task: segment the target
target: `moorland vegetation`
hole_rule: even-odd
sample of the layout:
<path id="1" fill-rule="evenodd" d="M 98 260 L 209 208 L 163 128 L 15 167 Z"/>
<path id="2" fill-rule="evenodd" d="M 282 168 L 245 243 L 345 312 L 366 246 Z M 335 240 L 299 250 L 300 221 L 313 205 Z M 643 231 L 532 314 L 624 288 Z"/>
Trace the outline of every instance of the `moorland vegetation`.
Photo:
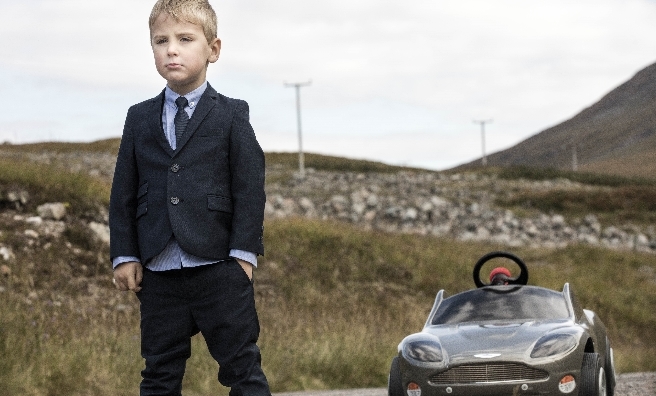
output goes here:
<path id="1" fill-rule="evenodd" d="M 110 179 L 102 174 L 70 171 L 66 164 L 41 163 L 30 156 L 46 152 L 81 152 L 115 154 L 116 140 L 94 144 L 0 146 L 0 196 L 17 189 L 29 192 L 29 200 L 20 207 L 0 203 L 0 266 L 0 383 L 6 395 L 133 395 L 140 378 L 138 301 L 132 294 L 117 292 L 112 285 L 107 246 L 87 228 L 88 221 L 105 222 Z M 367 230 L 347 222 L 296 217 L 265 220 L 266 253 L 254 275 L 262 333 L 260 342 L 264 366 L 274 392 L 313 389 L 385 387 L 390 359 L 395 355 L 398 342 L 406 335 L 421 329 L 439 288 L 450 294 L 472 288 L 471 266 L 484 253 L 509 247 L 487 242 L 464 242 L 444 237 Z M 651 340 L 656 339 L 656 265 L 653 254 L 582 245 L 573 245 L 557 249 L 518 247 L 511 250 L 530 263 L 532 284 L 558 289 L 569 281 L 584 306 L 597 312 L 607 325 L 615 350 L 616 365 L 620 372 L 656 371 L 656 348 Z M 549 191 L 502 203 L 508 207 L 576 215 L 580 213 L 600 213 L 605 222 L 651 221 L 655 213 L 647 192 L 655 189 L 652 181 L 514 168 L 494 170 L 500 178 L 568 178 L 591 185 L 603 184 L 603 196 L 550 196 Z M 185 379 L 187 395 L 228 394 L 216 381 L 216 365 L 205 349 L 201 336 L 196 336 Z M 308 154 L 306 160 L 309 167 L 337 172 L 396 172 L 400 170 L 384 164 Z M 56 201 L 68 204 L 61 232 L 53 232 L 54 222 L 34 220 L 37 205 Z M 276 184 L 294 179 L 294 155 L 268 153 L 267 164 L 287 171 L 277 174 Z M 619 209 L 598 206 L 612 197 Z M 641 203 L 630 205 L 629 215 L 623 203 L 628 201 Z M 403 172 L 426 172 L 405 168 Z"/>

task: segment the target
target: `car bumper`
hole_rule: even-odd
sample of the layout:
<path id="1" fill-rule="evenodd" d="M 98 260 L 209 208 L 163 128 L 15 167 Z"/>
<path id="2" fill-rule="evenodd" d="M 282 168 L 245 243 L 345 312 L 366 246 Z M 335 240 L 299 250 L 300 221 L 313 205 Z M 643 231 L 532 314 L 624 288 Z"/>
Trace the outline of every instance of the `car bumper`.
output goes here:
<path id="1" fill-rule="evenodd" d="M 404 392 L 410 396 L 434 396 L 438 395 L 453 396 L 475 396 L 516 395 L 532 396 L 545 395 L 577 395 L 580 385 L 580 370 L 565 370 L 551 366 L 547 371 L 545 366 L 541 368 L 547 373 L 546 379 L 479 382 L 472 382 L 460 383 L 456 381 L 448 383 L 436 383 L 429 379 L 434 378 L 434 370 L 413 367 L 409 370 L 402 369 L 402 383 Z M 419 384 L 419 389 L 412 392 L 406 392 L 410 383 Z M 575 381 L 564 384 L 560 381 L 567 376 L 572 376 Z M 408 362 L 402 362 L 402 366 L 409 368 Z"/>

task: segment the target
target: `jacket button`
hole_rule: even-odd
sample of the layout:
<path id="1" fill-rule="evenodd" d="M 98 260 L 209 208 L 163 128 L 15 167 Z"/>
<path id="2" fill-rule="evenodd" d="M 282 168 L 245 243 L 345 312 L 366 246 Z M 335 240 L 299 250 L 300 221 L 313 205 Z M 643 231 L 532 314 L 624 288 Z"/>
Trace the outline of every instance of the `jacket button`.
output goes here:
<path id="1" fill-rule="evenodd" d="M 170 201 L 173 205 L 177 205 L 180 201 L 178 197 L 172 197 L 171 196 Z"/>
<path id="2" fill-rule="evenodd" d="M 175 173 L 177 173 L 180 169 L 180 165 L 176 163 L 171 166 L 171 171 Z"/>

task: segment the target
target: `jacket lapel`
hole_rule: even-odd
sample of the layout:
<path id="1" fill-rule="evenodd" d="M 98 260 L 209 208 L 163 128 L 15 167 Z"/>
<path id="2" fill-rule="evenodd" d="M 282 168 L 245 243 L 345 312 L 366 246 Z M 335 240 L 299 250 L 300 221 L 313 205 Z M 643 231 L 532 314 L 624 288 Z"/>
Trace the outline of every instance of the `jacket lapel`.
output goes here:
<path id="1" fill-rule="evenodd" d="M 175 153 L 177 154 L 189 140 L 192 135 L 196 132 L 202 122 L 216 104 L 218 97 L 217 92 L 208 84 L 206 89 L 201 97 L 195 110 L 194 111 L 180 142 L 179 141 Z"/>
<path id="2" fill-rule="evenodd" d="M 174 156 L 174 152 L 166 138 L 162 123 L 162 115 L 164 103 L 164 89 L 158 96 L 150 100 L 150 105 L 152 106 L 148 112 L 148 117 L 147 121 L 149 132 L 155 135 L 155 139 L 170 156 Z"/>

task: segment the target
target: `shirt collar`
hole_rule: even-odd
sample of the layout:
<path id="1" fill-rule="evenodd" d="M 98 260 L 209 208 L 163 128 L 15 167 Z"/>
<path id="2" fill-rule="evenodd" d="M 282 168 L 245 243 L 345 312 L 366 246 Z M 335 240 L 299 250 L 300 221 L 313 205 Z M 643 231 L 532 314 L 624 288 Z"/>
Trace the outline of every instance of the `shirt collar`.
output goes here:
<path id="1" fill-rule="evenodd" d="M 182 96 L 188 99 L 189 107 L 193 109 L 197 105 L 208 84 L 206 80 L 203 84 L 194 90 Z M 171 90 L 167 84 L 165 91 L 165 101 L 166 105 L 178 108 L 175 101 L 180 95 Z"/>

